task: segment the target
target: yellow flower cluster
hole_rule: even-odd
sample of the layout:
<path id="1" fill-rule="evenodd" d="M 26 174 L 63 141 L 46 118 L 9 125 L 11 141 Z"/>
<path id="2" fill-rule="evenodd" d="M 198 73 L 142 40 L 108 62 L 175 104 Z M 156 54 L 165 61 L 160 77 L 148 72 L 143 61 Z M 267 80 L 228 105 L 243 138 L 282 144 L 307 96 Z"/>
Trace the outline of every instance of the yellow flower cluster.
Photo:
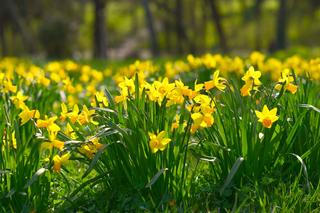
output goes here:
<path id="1" fill-rule="evenodd" d="M 211 127 L 214 123 L 214 114 L 216 110 L 216 102 L 220 98 L 215 95 L 223 93 L 229 85 L 227 78 L 229 74 L 235 74 L 242 77 L 243 84 L 240 90 L 241 96 L 250 96 L 259 90 L 262 84 L 260 78 L 265 75 L 273 80 L 274 89 L 279 91 L 283 90 L 295 94 L 298 90 L 297 78 L 306 77 L 316 81 L 320 81 L 320 58 L 306 60 L 298 56 L 292 56 L 283 61 L 274 58 L 270 58 L 258 52 L 253 52 L 247 59 L 208 54 L 198 57 L 189 54 L 185 60 L 179 60 L 165 63 L 163 68 L 150 61 L 138 61 L 128 66 L 120 67 L 115 73 L 111 69 L 97 70 L 88 65 L 83 65 L 69 60 L 49 62 L 43 66 L 39 66 L 30 62 L 13 58 L 7 58 L 0 60 L 0 90 L 2 95 L 14 109 L 22 125 L 33 123 L 35 128 L 40 131 L 43 141 L 41 148 L 53 150 L 52 162 L 54 171 L 59 172 L 62 165 L 68 161 L 72 154 L 66 148 L 65 138 L 61 134 L 70 140 L 79 142 L 78 151 L 84 156 L 91 159 L 103 146 L 100 138 L 90 135 L 89 131 L 99 125 L 95 117 L 97 108 L 107 108 L 111 104 L 103 92 L 107 81 L 117 83 L 119 94 L 113 99 L 117 106 L 128 108 L 127 101 L 145 95 L 145 99 L 155 105 L 176 108 L 176 114 L 167 128 L 172 132 L 184 129 L 189 124 L 190 130 L 192 134 L 203 128 Z M 167 137 L 168 132 L 164 130 L 157 134 L 149 133 L 149 146 L 153 153 L 165 150 L 171 139 Z M 269 110 L 265 105 L 262 112 L 254 111 L 264 127 L 269 128 L 278 118 L 276 109 Z M 54 101 L 45 113 L 37 103 L 41 98 L 44 92 L 50 95 Z M 197 78 L 202 69 L 208 71 L 207 79 L 198 82 Z M 180 117 L 181 108 L 186 109 L 190 119 Z M 11 131 L 12 146 L 17 149 L 15 133 Z M 190 82 L 182 81 L 184 75 L 192 76 Z M 78 132 L 84 132 L 84 137 L 79 137 Z M 41 104 L 47 104 L 45 99 Z"/>
<path id="2" fill-rule="evenodd" d="M 260 85 L 262 84 L 260 80 L 258 79 L 261 77 L 261 73 L 260 71 L 256 71 L 255 72 L 254 67 L 251 66 L 249 69 L 242 78 L 242 79 L 245 83 L 245 85 L 240 89 L 242 97 L 243 96 L 251 96 L 251 92 L 252 90 L 257 91 Z"/>

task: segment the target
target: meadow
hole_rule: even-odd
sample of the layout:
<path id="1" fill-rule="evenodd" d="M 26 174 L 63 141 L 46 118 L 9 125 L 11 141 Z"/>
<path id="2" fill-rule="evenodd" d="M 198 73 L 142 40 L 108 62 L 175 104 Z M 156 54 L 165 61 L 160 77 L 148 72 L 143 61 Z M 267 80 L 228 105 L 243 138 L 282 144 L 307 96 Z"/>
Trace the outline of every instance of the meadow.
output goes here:
<path id="1" fill-rule="evenodd" d="M 184 59 L 153 61 L 136 61 L 132 63 L 107 66 L 68 60 L 42 62 L 16 58 L 4 58 L 0 60 L 0 212 L 71 212 L 148 211 L 196 212 L 200 211 L 233 212 L 316 212 L 320 210 L 320 58 L 304 58 L 296 55 L 280 59 L 253 51 L 247 58 L 233 57 L 216 54 L 207 54 L 200 56 L 189 55 Z"/>

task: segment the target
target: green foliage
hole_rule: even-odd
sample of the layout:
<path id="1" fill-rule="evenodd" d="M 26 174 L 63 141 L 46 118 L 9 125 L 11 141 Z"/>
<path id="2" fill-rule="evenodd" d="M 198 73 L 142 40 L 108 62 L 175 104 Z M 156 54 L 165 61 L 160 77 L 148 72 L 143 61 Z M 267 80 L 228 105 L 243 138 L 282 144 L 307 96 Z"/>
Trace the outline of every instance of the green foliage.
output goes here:
<path id="1" fill-rule="evenodd" d="M 319 82 L 301 74 L 296 74 L 293 68 L 290 74 L 298 88 L 296 93 L 292 94 L 285 89 L 285 82 L 271 82 L 272 73 L 263 73 L 262 85 L 249 96 L 243 97 L 240 92 L 241 82 L 239 73 L 229 73 L 224 90 L 202 88 L 197 93 L 210 97 L 214 105 L 214 125 L 198 128 L 192 133 L 194 108 L 201 105 L 185 95 L 182 103 L 167 106 L 169 96 L 158 102 L 150 99 L 151 86 L 146 82 L 165 75 L 164 61 L 160 61 L 159 70 L 147 76 L 146 69 L 141 72 L 135 71 L 130 86 L 115 87 L 110 78 L 103 79 L 103 74 L 100 82 L 94 78 L 104 66 L 104 61 L 96 61 L 90 66 L 78 66 L 73 70 L 59 72 L 75 65 L 68 61 L 43 65 L 45 71 L 49 66 L 58 67 L 50 85 L 46 86 L 33 82 L 26 84 L 23 78 L 17 74 L 13 75 L 12 82 L 29 97 L 25 104 L 31 109 L 39 109 L 42 119 L 48 119 L 44 116 L 62 115 L 59 105 L 62 101 L 71 102 L 75 96 L 79 95 L 78 104 L 94 103 L 90 109 L 95 111 L 87 123 L 71 122 L 72 134 L 65 132 L 65 125 L 71 119 L 56 121 L 62 127 L 55 140 L 63 141 L 64 149 L 43 150 L 42 144 L 53 141 L 46 135 L 47 129 L 39 127 L 35 117 L 22 126 L 19 116 L 21 108 L 16 107 L 11 97 L 17 92 L 2 92 L 0 102 L 0 203 L 0 212 L 42 212 L 51 211 L 66 212 L 153 211 L 223 211 L 227 212 L 276 211 L 318 211 L 320 198 L 319 184 L 320 172 L 319 164 L 320 158 L 320 119 Z M 198 83 L 207 82 L 212 70 L 202 64 L 197 68 L 189 61 L 190 69 L 177 75 L 190 88 L 194 88 L 196 79 Z M 84 92 L 77 94 L 72 86 L 82 83 L 89 88 L 101 82 L 106 85 L 102 98 L 107 98 L 107 106 L 102 106 L 97 95 L 91 101 Z M 279 118 L 269 129 L 258 121 L 255 110 L 260 111 L 266 104 L 271 109 L 276 107 Z M 165 137 L 171 140 L 163 150 L 154 151 L 151 144 L 152 134 L 156 135 L 165 130 Z M 68 164 L 61 164 L 62 168 L 55 170 L 55 156 L 61 157 L 66 153 L 72 153 Z M 115 97 L 119 88 L 129 90 L 125 100 L 121 102 Z M 85 145 L 92 146 L 98 137 L 99 149 L 86 153 L 81 149 Z M 143 72 L 147 77 L 142 82 L 149 86 L 141 87 L 140 76 Z M 2 81 L 0 90 L 4 91 L 6 81 Z M 61 75 L 66 77 L 60 81 L 53 81 Z M 135 62 L 134 70 L 143 62 Z M 113 64 L 116 68 L 126 61 Z M 274 89 L 277 84 L 282 85 L 280 90 Z M 84 108 L 80 112 L 76 112 L 76 116 L 80 116 Z M 89 67 L 91 72 L 82 71 Z M 93 78 L 92 82 L 83 77 Z M 75 112 L 69 107 L 68 113 Z M 225 58 L 229 63 L 231 58 Z M 176 121 L 176 115 L 180 116 Z"/>

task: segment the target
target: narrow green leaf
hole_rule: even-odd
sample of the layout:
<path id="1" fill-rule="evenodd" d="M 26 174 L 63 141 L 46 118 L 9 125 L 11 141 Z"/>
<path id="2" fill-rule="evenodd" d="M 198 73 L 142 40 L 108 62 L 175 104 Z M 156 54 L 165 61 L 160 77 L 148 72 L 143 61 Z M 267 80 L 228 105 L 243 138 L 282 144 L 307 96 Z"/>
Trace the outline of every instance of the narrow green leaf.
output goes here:
<path id="1" fill-rule="evenodd" d="M 311 109 L 319 113 L 320 113 L 320 109 L 312 105 L 308 104 L 300 104 L 299 106 L 304 108 Z"/>
<path id="2" fill-rule="evenodd" d="M 31 178 L 24 187 L 25 189 L 31 186 L 34 182 L 38 180 L 39 176 L 40 176 L 46 172 L 48 170 L 45 168 L 40 168 Z"/>
<path id="3" fill-rule="evenodd" d="M 223 194 L 224 190 L 225 190 L 232 180 L 234 176 L 238 170 L 241 164 L 244 160 L 244 158 L 243 157 L 239 157 L 234 164 L 231 169 L 224 183 L 224 184 L 220 190 L 220 194 Z"/>
<path id="4" fill-rule="evenodd" d="M 104 91 L 106 98 L 107 96 L 108 102 L 109 102 L 111 107 L 113 107 L 115 105 L 113 97 L 107 88 L 106 87 Z"/>
<path id="5" fill-rule="evenodd" d="M 103 153 L 104 151 L 108 146 L 109 145 L 104 145 L 95 155 L 89 166 L 89 167 L 86 171 L 82 176 L 82 178 L 84 178 L 92 171 L 94 167 L 97 163 L 99 159 Z"/>
<path id="6" fill-rule="evenodd" d="M 145 187 L 147 188 L 151 188 L 151 187 L 158 179 L 164 172 L 168 170 L 168 168 L 162 168 L 161 170 L 156 173 L 156 175 L 154 175 L 152 179 L 150 181 Z"/>
<path id="7" fill-rule="evenodd" d="M 303 160 L 299 155 L 293 153 L 289 153 L 292 155 L 297 158 L 299 162 L 300 162 L 303 169 L 304 175 L 306 179 L 306 183 L 308 191 L 309 192 L 311 191 L 310 186 L 310 184 L 308 176 L 307 168 Z"/>

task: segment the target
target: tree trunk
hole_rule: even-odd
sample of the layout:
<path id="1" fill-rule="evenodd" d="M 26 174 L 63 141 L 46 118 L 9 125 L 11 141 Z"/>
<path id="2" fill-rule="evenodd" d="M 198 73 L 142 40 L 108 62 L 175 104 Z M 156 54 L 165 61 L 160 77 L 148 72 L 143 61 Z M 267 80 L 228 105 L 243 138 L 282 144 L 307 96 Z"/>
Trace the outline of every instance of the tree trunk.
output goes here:
<path id="1" fill-rule="evenodd" d="M 7 9 L 11 19 L 14 24 L 15 24 L 16 28 L 20 33 L 26 49 L 29 53 L 33 53 L 34 51 L 34 41 L 32 37 L 32 35 L 29 29 L 26 24 L 24 19 L 19 12 L 18 8 L 14 1 L 10 0 L 5 0 L 3 3 L 5 8 Z"/>
<path id="2" fill-rule="evenodd" d="M 106 30 L 105 15 L 106 1 L 104 0 L 94 0 L 95 13 L 94 30 L 94 39 L 93 43 L 94 47 L 93 54 L 95 58 L 98 58 L 103 59 L 107 58 L 107 54 L 106 35 Z"/>
<path id="3" fill-rule="evenodd" d="M 196 53 L 198 41 L 200 38 L 202 43 L 204 41 L 201 39 L 202 33 L 203 28 L 199 28 L 201 27 L 197 25 L 197 17 L 196 13 L 197 9 L 197 1 L 192 0 L 188 2 L 187 3 L 187 9 L 189 16 L 190 21 L 188 21 L 189 25 L 190 28 L 193 29 L 194 32 L 198 32 L 197 33 L 193 33 L 193 35 L 189 37 L 189 53 L 194 54 Z M 200 23 L 199 25 L 201 25 Z"/>
<path id="4" fill-rule="evenodd" d="M 255 3 L 254 14 L 256 22 L 256 24 L 255 31 L 256 29 L 255 36 L 255 48 L 256 50 L 260 50 L 261 48 L 261 34 L 262 36 L 261 27 L 261 9 L 263 1 L 264 0 L 256 0 Z"/>
<path id="5" fill-rule="evenodd" d="M 148 0 L 142 0 L 142 4 L 145 12 L 145 15 L 147 26 L 149 33 L 150 43 L 151 51 L 154 57 L 159 55 L 159 49 L 157 41 L 157 38 L 154 26 L 153 18 L 152 13 L 150 9 Z"/>
<path id="6" fill-rule="evenodd" d="M 212 18 L 213 21 L 215 25 L 216 30 L 218 35 L 220 46 L 223 52 L 228 52 L 228 47 L 224 30 L 222 24 L 221 20 L 221 16 L 219 12 L 219 7 L 218 9 L 217 1 L 215 0 L 207 0 L 208 3 L 211 10 Z"/>
<path id="7" fill-rule="evenodd" d="M 201 1 L 201 10 L 203 11 L 201 15 L 200 22 L 200 30 L 201 28 L 200 39 L 202 39 L 198 41 L 200 44 L 199 49 L 203 51 L 207 51 L 207 30 L 208 14 L 204 11 L 207 11 L 207 6 L 205 2 L 203 1 Z"/>
<path id="8" fill-rule="evenodd" d="M 164 49 L 166 50 L 166 54 L 167 53 L 173 54 L 172 49 L 173 44 L 172 39 L 172 25 L 170 21 L 169 19 L 168 21 L 168 17 L 164 17 L 163 21 L 164 31 L 165 35 L 164 33 Z"/>
<path id="9" fill-rule="evenodd" d="M 3 57 L 7 55 L 7 48 L 5 38 L 4 25 L 3 21 L 4 22 L 2 17 L 0 15 L 0 38 L 1 52 L 1 56 Z"/>
<path id="10" fill-rule="evenodd" d="M 183 44 L 187 43 L 187 38 L 183 22 L 183 5 L 182 0 L 176 0 L 176 5 L 175 9 L 176 17 L 176 25 L 177 47 L 177 52 L 181 54 L 183 51 Z"/>
<path id="11" fill-rule="evenodd" d="M 279 0 L 279 7 L 277 21 L 276 41 L 276 50 L 286 49 L 286 37 L 287 13 L 286 4 L 286 0 Z"/>

